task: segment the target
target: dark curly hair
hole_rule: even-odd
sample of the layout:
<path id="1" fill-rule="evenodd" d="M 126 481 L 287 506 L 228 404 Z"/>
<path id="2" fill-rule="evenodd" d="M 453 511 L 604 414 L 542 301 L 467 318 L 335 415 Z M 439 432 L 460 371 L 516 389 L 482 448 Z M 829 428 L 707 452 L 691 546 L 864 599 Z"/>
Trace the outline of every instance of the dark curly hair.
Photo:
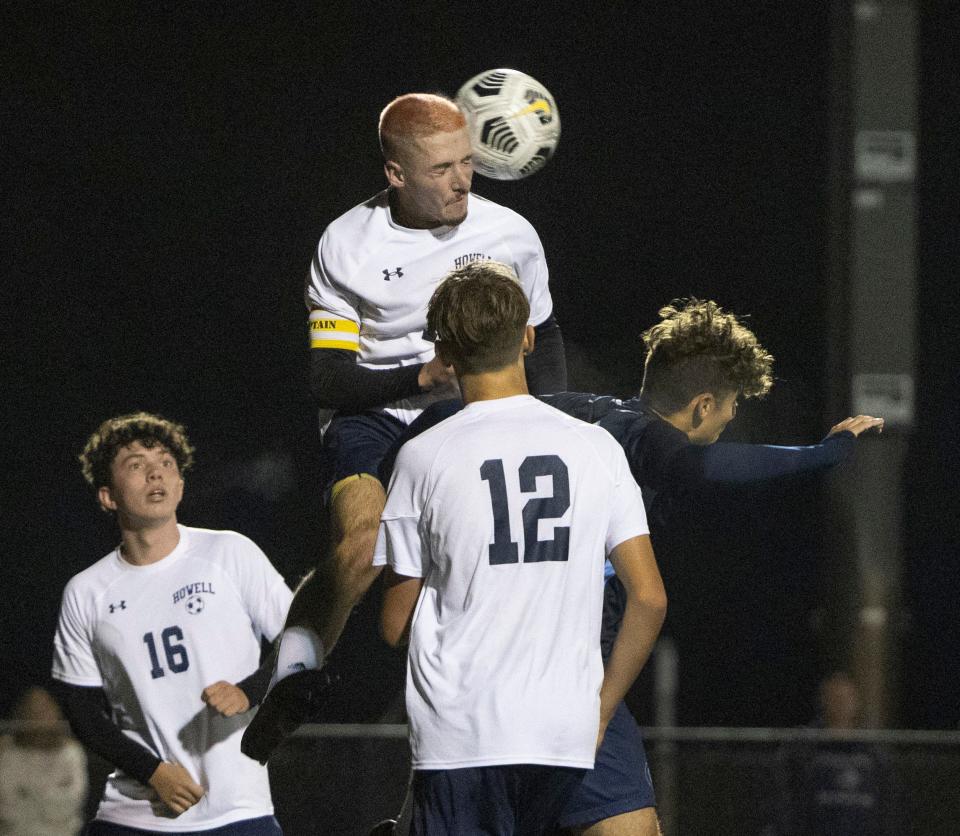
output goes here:
<path id="1" fill-rule="evenodd" d="M 756 336 L 732 314 L 725 312 L 715 301 L 677 300 L 659 311 L 662 321 L 641 334 L 647 353 L 641 392 L 654 409 L 668 415 L 682 409 L 698 394 L 708 392 L 716 396 L 737 390 L 743 398 L 763 397 L 771 389 L 773 356 L 761 346 Z"/>
<path id="2" fill-rule="evenodd" d="M 137 441 L 148 449 L 160 444 L 173 455 L 182 476 L 192 467 L 194 449 L 187 438 L 184 426 L 144 411 L 107 419 L 91 435 L 79 457 L 84 478 L 96 489 L 111 485 L 111 466 L 119 450 Z"/>

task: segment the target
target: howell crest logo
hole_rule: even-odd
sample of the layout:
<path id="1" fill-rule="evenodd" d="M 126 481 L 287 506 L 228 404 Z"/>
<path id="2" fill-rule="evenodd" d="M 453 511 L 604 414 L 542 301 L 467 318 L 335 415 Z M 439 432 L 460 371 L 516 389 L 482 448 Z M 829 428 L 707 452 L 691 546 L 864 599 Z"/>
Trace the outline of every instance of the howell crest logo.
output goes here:
<path id="1" fill-rule="evenodd" d="M 189 615 L 199 615 L 205 608 L 208 596 L 216 594 L 211 581 L 198 582 L 200 581 L 184 585 L 173 593 L 173 605 L 182 604 Z"/>
<path id="2" fill-rule="evenodd" d="M 483 253 L 476 252 L 464 254 L 458 257 L 454 260 L 454 269 L 458 269 L 476 261 L 485 261 L 490 260 L 491 257 Z"/>

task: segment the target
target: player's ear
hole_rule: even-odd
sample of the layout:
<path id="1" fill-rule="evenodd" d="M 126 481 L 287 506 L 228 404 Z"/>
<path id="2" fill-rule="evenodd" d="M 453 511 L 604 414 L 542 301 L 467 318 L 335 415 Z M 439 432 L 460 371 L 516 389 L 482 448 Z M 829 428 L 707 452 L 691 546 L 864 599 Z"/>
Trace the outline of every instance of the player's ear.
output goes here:
<path id="1" fill-rule="evenodd" d="M 691 416 L 692 426 L 696 429 L 707 416 L 716 406 L 716 399 L 710 392 L 704 392 L 694 397 L 690 403 L 692 410 Z"/>
<path id="2" fill-rule="evenodd" d="M 117 511 L 117 505 L 112 496 L 111 490 L 109 486 L 103 485 L 98 490 L 98 499 L 102 509 L 107 512 Z"/>
<path id="3" fill-rule="evenodd" d="M 390 186 L 396 188 L 401 188 L 404 184 L 405 179 L 402 166 L 397 162 L 391 159 L 387 159 L 384 164 L 384 170 L 386 178 Z"/>
<path id="4" fill-rule="evenodd" d="M 443 364 L 448 366 L 453 364 L 452 358 L 446 348 L 445 344 L 438 339 L 435 343 L 435 353 L 438 358 Z"/>
<path id="5" fill-rule="evenodd" d="M 534 326 L 528 324 L 525 328 L 522 343 L 522 352 L 524 356 L 528 355 L 533 352 L 535 345 L 535 331 Z"/>

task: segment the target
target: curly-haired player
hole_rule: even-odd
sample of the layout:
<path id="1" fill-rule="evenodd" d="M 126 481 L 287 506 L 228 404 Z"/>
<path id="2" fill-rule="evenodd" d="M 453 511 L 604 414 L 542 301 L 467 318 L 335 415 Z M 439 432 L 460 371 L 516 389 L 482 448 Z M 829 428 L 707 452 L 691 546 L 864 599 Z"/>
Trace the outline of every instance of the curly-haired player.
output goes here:
<path id="1" fill-rule="evenodd" d="M 240 754 L 240 738 L 248 720 L 247 710 L 265 693 L 269 668 L 258 670 L 261 636 L 271 640 L 279 634 L 293 594 L 259 548 L 239 533 L 185 527 L 177 523 L 177 509 L 184 491 L 183 475 L 193 464 L 193 449 L 182 426 L 152 414 L 141 412 L 108 419 L 91 435 L 80 457 L 84 477 L 95 488 L 101 508 L 115 516 L 121 541 L 110 553 L 71 579 L 65 588 L 54 646 L 53 677 L 62 684 L 68 717 L 79 739 L 117 768 L 109 778 L 95 818 L 84 832 L 92 836 L 209 831 L 231 836 L 281 833 L 273 812 L 266 769 Z"/>
<path id="2" fill-rule="evenodd" d="M 540 396 L 548 404 L 609 431 L 623 447 L 635 480 L 640 485 L 652 535 L 684 523 L 684 497 L 691 491 L 723 485 L 750 484 L 825 469 L 851 456 L 857 435 L 869 429 L 882 429 L 883 419 L 860 415 L 837 423 L 821 443 L 800 447 L 716 442 L 728 423 L 735 417 L 739 398 L 762 397 L 771 389 L 773 358 L 741 320 L 712 301 L 679 300 L 660 310 L 661 321 L 643 333 L 646 355 L 640 395 L 631 399 L 571 392 Z M 611 719 L 594 767 L 569 797 L 558 822 L 563 830 L 589 836 L 656 833 L 655 798 L 639 728 L 623 703 Z M 622 622 L 624 591 L 611 566 L 607 566 L 601 647 L 606 660 Z M 460 409 L 460 403 L 455 401 L 433 405 L 409 429 L 405 438 L 412 437 Z M 381 478 L 386 479 L 394 454 L 387 455 Z"/>

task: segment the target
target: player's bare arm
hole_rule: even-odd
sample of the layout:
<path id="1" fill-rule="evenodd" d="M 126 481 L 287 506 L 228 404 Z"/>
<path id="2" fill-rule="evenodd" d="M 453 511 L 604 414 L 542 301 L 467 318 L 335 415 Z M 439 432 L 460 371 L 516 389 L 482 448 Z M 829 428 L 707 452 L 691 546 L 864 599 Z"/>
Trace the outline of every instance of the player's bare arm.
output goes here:
<path id="1" fill-rule="evenodd" d="M 181 764 L 166 762 L 161 762 L 149 780 L 149 784 L 155 790 L 165 805 L 178 815 L 183 813 L 198 802 L 205 794 L 204 788 L 196 782 L 190 774 Z"/>
<path id="2" fill-rule="evenodd" d="M 423 578 L 411 578 L 396 574 L 392 569 L 386 568 L 384 598 L 381 614 L 381 631 L 385 641 L 394 648 L 407 641 L 411 619 L 423 584 Z"/>
<path id="3" fill-rule="evenodd" d="M 637 677 L 650 654 L 665 618 L 667 602 L 665 591 L 648 534 L 622 542 L 610 553 L 609 557 L 627 593 L 627 602 L 622 624 L 607 665 L 601 690 L 601 720 L 598 745 L 615 710 Z"/>

